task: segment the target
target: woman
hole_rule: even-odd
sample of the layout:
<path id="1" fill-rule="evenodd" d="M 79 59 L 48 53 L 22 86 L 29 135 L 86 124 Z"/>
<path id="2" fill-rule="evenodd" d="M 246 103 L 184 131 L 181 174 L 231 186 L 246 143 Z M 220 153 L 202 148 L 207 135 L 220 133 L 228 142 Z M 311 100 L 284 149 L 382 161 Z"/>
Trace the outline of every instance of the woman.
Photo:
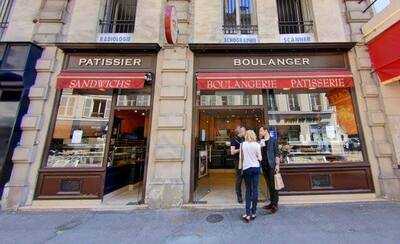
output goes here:
<path id="1" fill-rule="evenodd" d="M 260 161 L 262 160 L 261 149 L 260 145 L 257 142 L 257 138 L 255 132 L 252 130 L 247 130 L 245 134 L 245 140 L 241 146 L 241 155 L 243 175 L 245 183 L 246 188 L 245 199 L 245 209 L 246 213 L 242 216 L 243 220 L 247 223 L 256 218 L 256 214 L 258 198 L 258 186 L 260 170 Z"/>

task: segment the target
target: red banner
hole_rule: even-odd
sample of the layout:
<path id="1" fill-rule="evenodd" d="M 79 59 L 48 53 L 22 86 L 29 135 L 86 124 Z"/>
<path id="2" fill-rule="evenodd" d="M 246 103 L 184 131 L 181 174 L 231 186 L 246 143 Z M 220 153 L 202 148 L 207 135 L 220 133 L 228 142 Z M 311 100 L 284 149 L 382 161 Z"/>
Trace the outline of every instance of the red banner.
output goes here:
<path id="1" fill-rule="evenodd" d="M 117 89 L 141 89 L 144 87 L 145 77 L 145 73 L 69 73 L 65 72 L 60 74 L 57 79 L 57 89 Z"/>
<path id="2" fill-rule="evenodd" d="M 199 73 L 197 76 L 197 90 L 213 90 L 236 89 L 308 89 L 331 88 L 338 88 L 353 87 L 353 80 L 351 72 L 347 71 L 322 71 L 320 72 L 268 72 L 262 73 Z"/>

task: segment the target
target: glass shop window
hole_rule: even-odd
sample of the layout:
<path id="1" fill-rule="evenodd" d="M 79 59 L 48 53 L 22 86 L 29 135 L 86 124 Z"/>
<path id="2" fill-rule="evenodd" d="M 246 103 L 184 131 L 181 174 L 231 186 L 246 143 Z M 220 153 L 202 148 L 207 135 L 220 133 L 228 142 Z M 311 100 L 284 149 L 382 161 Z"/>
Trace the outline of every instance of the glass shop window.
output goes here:
<path id="1" fill-rule="evenodd" d="M 288 97 L 288 101 L 289 111 L 300 111 L 300 108 L 298 96 L 297 94 L 288 94 L 287 99 Z"/>
<path id="2" fill-rule="evenodd" d="M 1 67 L 3 69 L 21 70 L 25 69 L 25 66 L 28 55 L 29 50 L 29 46 L 23 45 L 10 45 L 7 51 L 2 64 Z"/>
<path id="3" fill-rule="evenodd" d="M 197 104 L 200 106 L 254 106 L 263 105 L 263 98 L 261 90 L 255 90 L 253 91 L 201 91 L 200 95 L 198 95 L 197 100 Z"/>
<path id="4" fill-rule="evenodd" d="M 276 132 L 280 152 L 284 163 L 291 164 L 328 163 L 353 162 L 363 162 L 362 145 L 359 130 L 356 122 L 354 106 L 350 91 L 347 89 L 336 89 L 332 90 L 328 90 L 317 93 L 298 92 L 290 93 L 282 91 L 273 91 L 272 94 L 278 99 L 280 104 L 291 103 L 275 111 L 268 111 L 268 116 L 270 129 Z M 296 103 L 296 110 L 284 110 L 285 107 L 292 107 Z M 267 95 L 271 96 L 271 92 Z"/>
<path id="5" fill-rule="evenodd" d="M 101 91 L 89 92 L 77 90 L 64 89 L 59 102 L 55 125 L 49 147 L 49 152 L 46 166 L 50 168 L 71 168 L 94 167 L 101 167 L 103 162 L 104 152 L 106 141 L 106 137 L 109 126 L 110 107 L 112 100 L 112 96 L 111 92 L 99 92 Z"/>

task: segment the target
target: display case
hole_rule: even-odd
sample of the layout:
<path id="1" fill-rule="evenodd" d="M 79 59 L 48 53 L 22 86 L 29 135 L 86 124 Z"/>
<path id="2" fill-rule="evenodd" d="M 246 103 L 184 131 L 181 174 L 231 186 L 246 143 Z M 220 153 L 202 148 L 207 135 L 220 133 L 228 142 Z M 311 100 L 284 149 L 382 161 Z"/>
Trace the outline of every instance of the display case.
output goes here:
<path id="1" fill-rule="evenodd" d="M 56 168 L 66 168 L 101 167 L 103 161 L 105 145 L 105 138 L 97 138 L 95 139 L 91 138 L 90 140 L 82 141 L 82 143 L 68 143 L 55 146 L 54 144 L 52 149 L 50 149 L 47 165 L 49 167 Z"/>

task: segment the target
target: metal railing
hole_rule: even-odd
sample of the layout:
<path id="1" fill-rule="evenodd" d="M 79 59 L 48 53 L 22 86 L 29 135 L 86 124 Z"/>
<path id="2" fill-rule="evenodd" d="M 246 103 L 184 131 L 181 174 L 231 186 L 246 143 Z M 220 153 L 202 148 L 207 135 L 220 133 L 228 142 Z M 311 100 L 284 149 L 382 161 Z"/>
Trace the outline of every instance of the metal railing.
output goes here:
<path id="1" fill-rule="evenodd" d="M 238 25 L 240 26 L 234 25 L 224 25 L 223 28 L 224 34 L 256 34 L 258 30 L 258 26 L 256 25 Z"/>
<path id="2" fill-rule="evenodd" d="M 100 30 L 101 33 L 132 33 L 134 32 L 135 20 L 99 20 Z"/>
<path id="3" fill-rule="evenodd" d="M 8 26 L 8 22 L 11 8 L 13 3 L 13 0 L 0 0 L 0 39 L 1 39 L 5 31 Z"/>
<path id="4" fill-rule="evenodd" d="M 309 33 L 313 32 L 313 21 L 279 21 L 279 30 L 280 34 L 285 34 L 304 33 Z"/>

